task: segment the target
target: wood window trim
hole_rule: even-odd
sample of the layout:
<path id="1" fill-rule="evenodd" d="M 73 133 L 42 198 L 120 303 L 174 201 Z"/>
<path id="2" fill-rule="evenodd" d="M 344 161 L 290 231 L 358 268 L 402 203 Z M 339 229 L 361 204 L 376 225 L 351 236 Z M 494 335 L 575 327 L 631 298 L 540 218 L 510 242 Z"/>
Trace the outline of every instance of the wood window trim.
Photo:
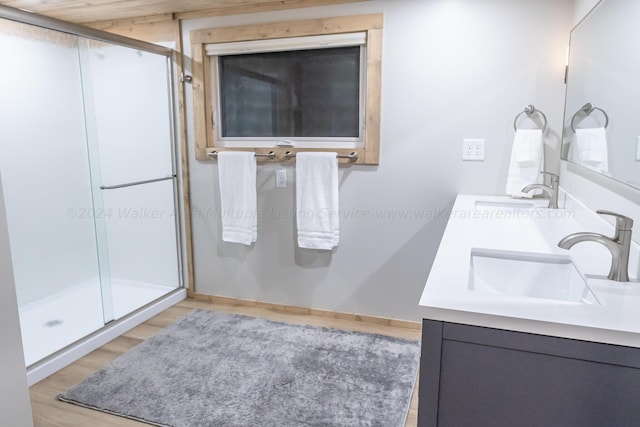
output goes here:
<path id="1" fill-rule="evenodd" d="M 213 151 L 236 150 L 254 151 L 263 155 L 271 151 L 276 153 L 275 161 L 282 162 L 295 161 L 285 159 L 284 155 L 285 151 L 298 152 L 296 148 L 287 147 L 237 148 L 215 146 L 215 133 L 210 125 L 212 115 L 210 75 L 210 66 L 205 53 L 206 44 L 308 36 L 357 32 L 363 31 L 367 33 L 366 52 L 365 103 L 365 112 L 364 147 L 354 149 L 330 148 L 304 149 L 304 151 L 332 151 L 345 156 L 355 151 L 358 155 L 358 160 L 354 162 L 347 159 L 341 159 L 340 162 L 375 165 L 379 163 L 382 43 L 383 14 L 372 14 L 337 17 L 218 28 L 192 31 L 190 35 L 192 47 L 192 80 L 196 160 L 212 160 L 206 155 Z M 259 160 L 267 160 L 260 156 Z"/>

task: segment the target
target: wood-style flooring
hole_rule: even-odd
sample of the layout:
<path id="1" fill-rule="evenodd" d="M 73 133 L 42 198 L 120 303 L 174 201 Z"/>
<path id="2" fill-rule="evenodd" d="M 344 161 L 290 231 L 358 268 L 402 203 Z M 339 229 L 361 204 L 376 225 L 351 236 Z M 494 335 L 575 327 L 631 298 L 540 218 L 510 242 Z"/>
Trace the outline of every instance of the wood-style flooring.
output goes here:
<path id="1" fill-rule="evenodd" d="M 206 309 L 262 317 L 277 321 L 306 324 L 384 334 L 412 339 L 420 339 L 420 331 L 416 329 L 374 324 L 357 321 L 271 310 L 266 308 L 216 304 L 192 299 L 187 299 L 156 316 L 31 387 L 30 392 L 35 427 L 116 427 L 120 426 L 135 427 L 149 426 L 143 423 L 58 401 L 56 396 L 136 345 L 152 336 L 194 308 Z M 418 392 L 416 384 L 407 420 L 406 427 L 417 425 Z"/>

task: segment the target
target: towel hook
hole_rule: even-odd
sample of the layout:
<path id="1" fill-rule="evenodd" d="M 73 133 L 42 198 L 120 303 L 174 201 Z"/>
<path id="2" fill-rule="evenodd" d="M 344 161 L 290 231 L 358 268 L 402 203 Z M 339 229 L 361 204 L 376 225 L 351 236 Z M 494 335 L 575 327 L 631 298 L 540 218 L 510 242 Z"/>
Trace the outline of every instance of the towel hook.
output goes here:
<path id="1" fill-rule="evenodd" d="M 609 122 L 609 118 L 606 112 L 601 108 L 597 107 L 592 103 L 589 102 L 584 105 L 577 111 L 573 114 L 570 124 L 571 129 L 575 134 L 576 130 L 575 125 L 575 120 L 580 113 L 584 113 L 585 117 L 586 116 L 590 115 L 594 110 L 598 110 L 604 115 L 605 119 L 605 123 L 604 128 L 607 129 Z"/>
<path id="2" fill-rule="evenodd" d="M 519 119 L 522 114 L 527 114 L 525 115 L 530 116 L 537 112 L 543 119 L 543 122 L 542 131 L 545 132 L 547 128 L 547 118 L 545 114 L 541 111 L 535 108 L 533 105 L 529 104 L 529 105 L 525 106 L 524 110 L 519 113 L 515 118 L 513 124 L 514 130 L 517 130 L 517 123 Z"/>

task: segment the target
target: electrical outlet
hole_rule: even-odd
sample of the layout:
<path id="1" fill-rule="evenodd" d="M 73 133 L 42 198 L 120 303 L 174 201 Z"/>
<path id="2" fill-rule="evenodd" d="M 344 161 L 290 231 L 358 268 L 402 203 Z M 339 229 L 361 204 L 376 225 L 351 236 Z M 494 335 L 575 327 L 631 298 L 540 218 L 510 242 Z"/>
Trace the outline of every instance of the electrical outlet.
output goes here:
<path id="1" fill-rule="evenodd" d="M 485 139 L 463 139 L 462 160 L 477 161 L 483 161 L 485 158 Z"/>
<path id="2" fill-rule="evenodd" d="M 285 169 L 281 169 L 276 171 L 276 187 L 279 188 L 286 188 L 287 186 L 287 178 L 286 171 Z"/>

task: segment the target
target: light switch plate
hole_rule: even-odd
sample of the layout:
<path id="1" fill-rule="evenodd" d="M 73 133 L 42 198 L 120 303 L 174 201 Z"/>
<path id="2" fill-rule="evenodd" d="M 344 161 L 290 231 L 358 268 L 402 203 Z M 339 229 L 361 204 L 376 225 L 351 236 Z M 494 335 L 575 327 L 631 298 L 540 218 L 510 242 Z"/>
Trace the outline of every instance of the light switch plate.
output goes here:
<path id="1" fill-rule="evenodd" d="M 284 169 L 280 169 L 276 171 L 276 187 L 279 188 L 286 188 L 287 186 L 287 179 L 286 170 Z"/>
<path id="2" fill-rule="evenodd" d="M 636 154 L 636 161 L 640 161 L 640 136 L 637 137 Z"/>
<path id="3" fill-rule="evenodd" d="M 462 160 L 475 161 L 481 161 L 485 160 L 485 138 L 477 138 L 471 139 L 465 138 L 463 141 L 462 156 Z"/>

